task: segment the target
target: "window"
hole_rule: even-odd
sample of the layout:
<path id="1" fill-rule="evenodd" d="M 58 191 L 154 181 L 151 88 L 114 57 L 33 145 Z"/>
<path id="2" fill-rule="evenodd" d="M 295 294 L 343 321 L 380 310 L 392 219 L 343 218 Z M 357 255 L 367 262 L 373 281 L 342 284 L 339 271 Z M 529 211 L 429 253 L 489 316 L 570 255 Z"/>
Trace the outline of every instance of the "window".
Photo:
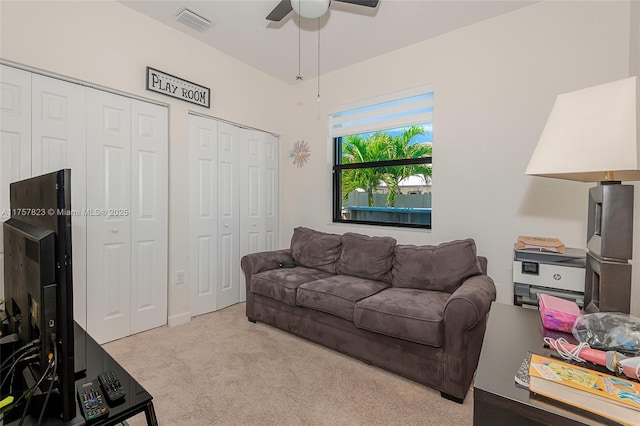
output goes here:
<path id="1" fill-rule="evenodd" d="M 431 228 L 432 149 L 433 143 L 432 132 L 433 92 L 429 86 L 340 108 L 330 115 L 331 132 L 334 148 L 333 171 L 333 222 L 342 222 L 412 227 Z"/>

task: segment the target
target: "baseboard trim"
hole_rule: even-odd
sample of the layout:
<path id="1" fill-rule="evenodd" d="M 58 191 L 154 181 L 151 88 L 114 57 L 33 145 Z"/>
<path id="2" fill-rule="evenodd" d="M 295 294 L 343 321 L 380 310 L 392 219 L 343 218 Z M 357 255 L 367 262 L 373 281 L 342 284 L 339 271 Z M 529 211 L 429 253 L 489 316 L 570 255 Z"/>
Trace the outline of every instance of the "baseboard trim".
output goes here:
<path id="1" fill-rule="evenodd" d="M 191 318 L 191 316 L 190 312 L 186 312 L 177 315 L 169 316 L 168 319 L 168 327 L 172 327 L 190 322 Z"/>

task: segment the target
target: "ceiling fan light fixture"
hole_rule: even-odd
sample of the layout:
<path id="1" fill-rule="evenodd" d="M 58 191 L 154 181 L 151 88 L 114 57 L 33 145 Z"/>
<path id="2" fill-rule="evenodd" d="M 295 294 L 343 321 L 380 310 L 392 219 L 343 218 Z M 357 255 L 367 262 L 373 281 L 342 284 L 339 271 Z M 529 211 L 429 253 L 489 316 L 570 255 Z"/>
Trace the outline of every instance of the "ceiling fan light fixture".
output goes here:
<path id="1" fill-rule="evenodd" d="M 311 19 L 315 19 L 320 17 L 324 15 L 328 10 L 331 0 L 291 0 L 291 5 L 294 11 L 299 15 L 304 18 Z"/>

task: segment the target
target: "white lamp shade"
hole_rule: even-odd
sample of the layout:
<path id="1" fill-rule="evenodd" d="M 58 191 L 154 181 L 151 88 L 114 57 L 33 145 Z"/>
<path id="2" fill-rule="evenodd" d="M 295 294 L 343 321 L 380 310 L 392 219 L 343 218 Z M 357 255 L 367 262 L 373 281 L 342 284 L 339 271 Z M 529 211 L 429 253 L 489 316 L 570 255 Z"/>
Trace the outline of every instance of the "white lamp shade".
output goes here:
<path id="1" fill-rule="evenodd" d="M 291 4 L 294 11 L 302 17 L 310 19 L 318 18 L 322 16 L 326 13 L 328 9 L 330 4 L 330 0 L 291 0 Z"/>
<path id="2" fill-rule="evenodd" d="M 640 89 L 637 76 L 625 79 L 565 94 L 558 96 L 526 170 L 525 174 L 586 182 L 605 181 L 605 172 L 613 172 L 611 179 L 623 181 L 640 180 Z"/>

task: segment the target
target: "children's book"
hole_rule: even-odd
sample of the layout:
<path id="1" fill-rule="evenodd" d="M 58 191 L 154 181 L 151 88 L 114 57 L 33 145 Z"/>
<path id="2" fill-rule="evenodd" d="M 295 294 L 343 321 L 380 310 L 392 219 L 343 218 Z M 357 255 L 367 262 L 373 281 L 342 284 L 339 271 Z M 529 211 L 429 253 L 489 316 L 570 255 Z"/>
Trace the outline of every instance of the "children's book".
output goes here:
<path id="1" fill-rule="evenodd" d="M 615 421 L 630 425 L 640 425 L 640 384 L 604 373 L 577 366 L 558 360 L 538 355 L 532 354 L 529 372 L 529 385 L 530 391 L 561 402 Z"/>
<path id="2" fill-rule="evenodd" d="M 529 384 L 530 378 L 529 372 L 532 354 L 530 351 L 517 371 L 515 375 L 515 380 L 516 384 L 520 386 L 525 388 L 529 388 Z"/>

